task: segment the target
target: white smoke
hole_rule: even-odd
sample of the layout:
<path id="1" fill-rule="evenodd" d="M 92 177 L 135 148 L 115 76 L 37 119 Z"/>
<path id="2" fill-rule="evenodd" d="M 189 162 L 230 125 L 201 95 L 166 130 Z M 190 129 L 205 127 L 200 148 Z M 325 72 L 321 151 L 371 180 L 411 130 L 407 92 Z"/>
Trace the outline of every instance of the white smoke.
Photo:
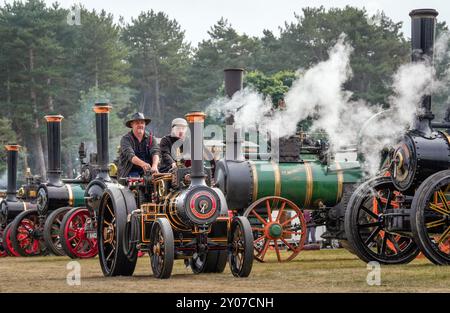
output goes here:
<path id="1" fill-rule="evenodd" d="M 285 96 L 286 108 L 282 110 L 273 109 L 269 99 L 248 88 L 236 93 L 231 100 L 221 99 L 216 101 L 209 107 L 209 111 L 219 111 L 224 114 L 234 111 L 235 121 L 238 127 L 250 128 L 258 126 L 260 131 L 269 131 L 271 136 L 280 137 L 296 134 L 298 122 L 310 118 L 314 119 L 311 130 L 316 131 L 320 130 L 325 131 L 328 136 L 331 150 L 336 150 L 357 144 L 359 151 L 365 159 L 365 168 L 369 175 L 375 175 L 378 171 L 381 159 L 381 152 L 383 148 L 393 146 L 412 123 L 424 95 L 432 93 L 439 89 L 442 85 L 435 77 L 435 72 L 430 62 L 410 63 L 401 66 L 393 76 L 392 88 L 394 93 L 389 99 L 389 111 L 382 113 L 382 105 L 371 105 L 363 101 L 355 101 L 351 100 L 352 93 L 344 89 L 344 85 L 352 76 L 352 71 L 350 65 L 350 59 L 353 49 L 345 40 L 345 35 L 341 35 L 336 43 L 330 50 L 328 59 L 315 65 L 299 76 Z M 446 53 L 443 42 L 439 47 L 438 56 Z"/>
<path id="2" fill-rule="evenodd" d="M 436 80 L 436 74 L 434 68 L 427 62 L 421 62 L 417 63 L 410 63 L 402 65 L 393 76 L 393 88 L 394 94 L 390 99 L 391 107 L 396 110 L 395 114 L 398 122 L 404 125 L 410 124 L 416 113 L 421 113 L 419 106 L 424 95 L 432 93 L 439 89 L 440 82 Z"/>
<path id="3" fill-rule="evenodd" d="M 308 70 L 295 81 L 285 97 L 286 105 L 286 110 L 274 110 L 269 98 L 265 98 L 250 87 L 234 94 L 231 100 L 224 98 L 216 100 L 206 111 L 213 115 L 218 112 L 225 114 L 233 111 L 235 118 L 235 122 L 238 127 L 254 127 L 258 126 L 261 131 L 270 131 L 272 136 L 282 137 L 295 134 L 298 122 L 309 117 L 317 116 L 323 119 L 323 124 L 327 124 L 324 120 L 329 120 L 331 129 L 337 129 L 338 115 L 340 108 L 349 100 L 351 93 L 343 90 L 342 86 L 351 75 L 351 69 L 349 65 L 350 55 L 353 49 L 349 45 L 344 43 L 346 37 L 342 35 L 335 46 L 330 50 L 329 59 L 316 65 Z"/>
<path id="4" fill-rule="evenodd" d="M 450 57 L 450 52 L 448 51 L 448 47 L 450 39 L 450 32 L 446 31 L 442 31 L 436 39 L 434 47 L 434 62 L 439 64 L 440 63 L 446 58 Z"/>
<path id="5" fill-rule="evenodd" d="M 271 110 L 272 104 L 269 98 L 266 98 L 251 87 L 248 87 L 234 94 L 231 100 L 227 98 L 217 98 L 206 110 L 207 114 L 216 117 L 223 115 L 227 115 L 230 113 L 234 113 L 235 117 L 235 122 L 237 127 L 254 126 L 261 124 L 266 120 L 266 116 Z"/>
<path id="6" fill-rule="evenodd" d="M 352 73 L 350 66 L 350 55 L 353 50 L 351 46 L 345 43 L 345 36 L 341 35 L 338 41 L 335 45 L 329 52 L 329 59 L 319 63 L 308 70 L 294 82 L 291 88 L 285 96 L 286 110 L 275 112 L 275 118 L 284 124 L 280 131 L 279 136 L 281 137 L 294 134 L 298 122 L 307 118 L 317 116 L 317 119 L 313 128 L 322 128 L 330 135 L 334 135 L 335 131 L 341 129 L 339 123 L 341 119 L 340 114 L 348 102 L 352 94 L 343 89 L 343 84 L 351 77 Z M 337 144 L 337 138 L 330 140 Z"/>
<path id="7" fill-rule="evenodd" d="M 436 40 L 434 50 L 434 67 L 438 70 L 439 74 L 438 78 L 440 82 L 439 88 L 435 91 L 434 98 L 438 100 L 433 102 L 433 115 L 434 113 L 437 120 L 442 120 L 446 113 L 447 107 L 450 102 L 449 92 L 450 88 L 450 55 L 449 48 L 450 36 L 450 32 L 445 31 L 440 33 Z"/>

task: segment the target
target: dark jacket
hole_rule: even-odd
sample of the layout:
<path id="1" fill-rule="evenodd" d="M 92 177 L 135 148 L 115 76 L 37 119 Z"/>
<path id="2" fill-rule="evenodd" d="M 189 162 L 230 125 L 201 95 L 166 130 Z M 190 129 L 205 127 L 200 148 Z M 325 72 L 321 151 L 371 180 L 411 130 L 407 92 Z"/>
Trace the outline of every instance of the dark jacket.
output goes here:
<path id="1" fill-rule="evenodd" d="M 127 177 L 133 167 L 133 163 L 131 161 L 134 156 L 136 156 L 136 152 L 139 144 L 144 145 L 145 143 L 145 153 L 151 165 L 152 159 L 155 154 L 160 155 L 159 147 L 153 135 L 145 133 L 143 140 L 140 144 L 138 140 L 134 135 L 132 131 L 131 131 L 122 137 L 120 143 L 119 156 L 118 177 Z"/>
<path id="2" fill-rule="evenodd" d="M 161 158 L 160 167 L 160 172 L 167 172 L 170 170 L 172 163 L 176 162 L 175 157 L 176 159 L 176 155 L 172 155 L 172 147 L 174 143 L 180 139 L 177 137 L 169 135 L 168 135 L 161 138 L 160 145 Z M 180 145 L 180 153 L 183 153 L 183 147 L 184 146 Z"/>

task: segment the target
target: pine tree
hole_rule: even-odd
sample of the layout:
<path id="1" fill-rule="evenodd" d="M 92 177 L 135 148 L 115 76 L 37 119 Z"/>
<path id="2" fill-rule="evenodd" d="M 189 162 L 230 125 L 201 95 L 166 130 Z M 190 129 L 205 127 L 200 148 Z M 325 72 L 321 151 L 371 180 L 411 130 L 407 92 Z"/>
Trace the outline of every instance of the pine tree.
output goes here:
<path id="1" fill-rule="evenodd" d="M 185 40 L 185 35 L 177 21 L 169 19 L 167 15 L 161 12 L 152 11 L 143 12 L 126 26 L 123 32 L 123 41 L 131 50 L 128 59 L 131 66 L 130 73 L 132 80 L 130 86 L 138 91 L 136 101 L 138 110 L 153 118 L 152 126 L 157 134 L 163 135 L 163 131 L 168 129 L 170 119 L 177 115 L 187 96 L 186 87 L 186 72 L 190 62 L 190 46 Z"/>
<path id="2" fill-rule="evenodd" d="M 209 103 L 210 99 L 216 96 L 220 87 L 223 82 L 223 70 L 227 68 L 243 68 L 250 71 L 256 69 L 255 62 L 255 58 L 261 46 L 258 38 L 254 38 L 244 34 L 239 34 L 226 19 L 222 18 L 207 32 L 210 38 L 201 42 L 198 47 L 194 56 L 193 64 L 190 71 L 190 80 L 194 82 L 192 88 L 194 95 L 193 102 L 203 108 Z"/>

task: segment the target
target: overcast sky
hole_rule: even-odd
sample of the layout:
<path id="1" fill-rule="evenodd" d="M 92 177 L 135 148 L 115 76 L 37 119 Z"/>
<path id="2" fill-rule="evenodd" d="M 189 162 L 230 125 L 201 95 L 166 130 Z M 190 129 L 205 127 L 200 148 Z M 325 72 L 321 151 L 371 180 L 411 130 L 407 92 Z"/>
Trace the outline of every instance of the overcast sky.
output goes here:
<path id="1" fill-rule="evenodd" d="M 116 18 L 123 16 L 127 22 L 144 10 L 162 11 L 168 14 L 170 18 L 175 18 L 186 32 L 186 38 L 194 45 L 208 37 L 207 32 L 211 26 L 217 22 L 222 16 L 228 19 L 235 29 L 253 36 L 262 36 L 263 29 L 269 29 L 278 34 L 278 27 L 283 25 L 285 21 L 294 21 L 294 12 L 301 12 L 301 8 L 308 6 L 343 7 L 347 5 L 366 8 L 370 13 L 374 13 L 378 10 L 382 10 L 395 21 L 404 21 L 403 31 L 406 37 L 410 37 L 410 22 L 408 13 L 413 9 L 422 8 L 434 8 L 440 13 L 438 20 L 445 20 L 449 25 L 450 17 L 450 1 L 442 0 L 330 0 L 204 0 L 85 0 L 78 1 L 70 0 L 58 0 L 62 7 L 69 8 L 72 4 L 79 3 L 90 9 L 103 9 L 114 14 Z M 44 0 L 51 5 L 55 0 Z"/>

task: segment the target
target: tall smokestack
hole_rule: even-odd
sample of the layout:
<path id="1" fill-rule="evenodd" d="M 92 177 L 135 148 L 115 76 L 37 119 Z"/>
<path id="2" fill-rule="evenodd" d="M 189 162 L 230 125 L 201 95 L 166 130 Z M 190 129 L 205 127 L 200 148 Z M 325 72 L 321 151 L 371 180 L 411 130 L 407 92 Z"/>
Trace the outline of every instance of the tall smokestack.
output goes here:
<path id="1" fill-rule="evenodd" d="M 48 180 L 49 185 L 58 186 L 62 186 L 63 184 L 61 180 L 61 122 L 64 116 L 60 115 L 49 115 L 45 117 L 47 124 L 47 133 L 48 155 L 48 168 L 47 172 Z"/>
<path id="2" fill-rule="evenodd" d="M 433 65 L 433 54 L 435 37 L 436 19 L 438 12 L 433 9 L 417 9 L 410 12 L 411 22 L 411 37 L 412 51 L 411 58 L 413 62 L 422 62 L 426 61 Z M 417 116 L 415 128 L 420 131 L 425 135 L 429 135 L 432 132 L 430 123 L 434 116 L 431 110 L 431 95 L 429 94 L 423 97 L 421 107 L 424 111 Z"/>
<path id="3" fill-rule="evenodd" d="M 241 129 L 234 127 L 234 114 L 232 113 L 226 117 L 226 154 L 225 158 L 228 160 L 237 160 L 239 161 L 244 160 L 241 147 L 242 146 Z M 225 90 L 226 94 L 230 99 L 238 91 L 243 89 L 243 69 L 237 68 L 232 68 L 230 69 L 224 69 L 224 78 Z"/>
<path id="4" fill-rule="evenodd" d="M 203 133 L 204 123 L 206 115 L 202 112 L 194 111 L 196 112 L 191 112 L 185 115 L 185 117 L 189 125 L 190 133 L 191 172 L 191 185 L 205 185 L 205 176 L 203 160 Z"/>
<path id="5" fill-rule="evenodd" d="M 224 70 L 225 90 L 226 95 L 230 98 L 238 91 L 243 89 L 243 71 L 245 70 L 238 68 L 229 68 L 231 69 L 226 69 Z"/>
<path id="6" fill-rule="evenodd" d="M 8 145 L 4 145 L 7 152 L 7 195 L 6 200 L 9 202 L 13 202 L 17 201 L 17 191 L 16 187 L 17 181 L 17 169 L 18 153 L 20 146 L 15 144 Z"/>
<path id="7" fill-rule="evenodd" d="M 97 178 L 109 181 L 110 180 L 109 173 L 108 165 L 109 161 L 109 128 L 108 124 L 109 114 L 112 108 L 109 103 L 96 103 L 93 108 L 96 116 L 96 129 L 97 151 L 97 159 L 99 167 L 99 172 Z"/>

